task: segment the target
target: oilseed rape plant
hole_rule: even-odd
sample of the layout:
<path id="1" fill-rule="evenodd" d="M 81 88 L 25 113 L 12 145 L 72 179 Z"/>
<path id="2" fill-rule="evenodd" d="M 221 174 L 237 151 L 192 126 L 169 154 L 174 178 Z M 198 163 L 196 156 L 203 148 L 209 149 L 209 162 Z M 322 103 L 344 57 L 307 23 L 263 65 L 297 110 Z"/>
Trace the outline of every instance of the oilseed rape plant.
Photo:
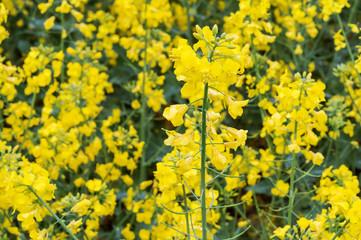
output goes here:
<path id="1" fill-rule="evenodd" d="M 361 239 L 360 161 L 361 125 L 361 4 L 359 0 L 210 0 L 104 0 L 1 0 L 0 7 L 0 239 L 15 239 L 132 240 L 281 239 L 340 240 Z"/>

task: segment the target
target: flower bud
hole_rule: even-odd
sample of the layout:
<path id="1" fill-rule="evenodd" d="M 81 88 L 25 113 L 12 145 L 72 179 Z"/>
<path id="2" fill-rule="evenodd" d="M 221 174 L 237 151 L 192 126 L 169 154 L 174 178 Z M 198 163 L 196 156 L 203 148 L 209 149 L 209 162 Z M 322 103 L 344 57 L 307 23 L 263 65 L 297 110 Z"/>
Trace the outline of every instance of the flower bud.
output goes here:
<path id="1" fill-rule="evenodd" d="M 230 49 L 235 49 L 237 47 L 233 45 L 228 45 L 227 48 Z"/>
<path id="2" fill-rule="evenodd" d="M 217 24 L 215 24 L 212 29 L 212 32 L 214 36 L 218 34 L 218 28 Z"/>
<path id="3" fill-rule="evenodd" d="M 235 38 L 231 36 L 232 37 L 228 37 L 227 39 L 224 39 L 228 42 L 230 42 L 234 40 Z"/>
<path id="4" fill-rule="evenodd" d="M 198 40 L 202 40 L 203 39 L 202 36 L 198 33 L 193 33 L 193 36 Z"/>
<path id="5" fill-rule="evenodd" d="M 196 26 L 196 32 L 200 35 L 202 36 L 203 34 L 202 30 L 198 24 Z"/>

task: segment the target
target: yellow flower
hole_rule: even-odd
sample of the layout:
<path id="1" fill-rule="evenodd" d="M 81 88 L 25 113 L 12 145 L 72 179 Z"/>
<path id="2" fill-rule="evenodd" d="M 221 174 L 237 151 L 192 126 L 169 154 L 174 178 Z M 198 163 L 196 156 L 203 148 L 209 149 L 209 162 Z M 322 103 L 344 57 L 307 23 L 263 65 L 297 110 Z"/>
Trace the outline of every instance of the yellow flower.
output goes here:
<path id="1" fill-rule="evenodd" d="M 297 44 L 295 51 L 294 49 L 294 54 L 299 55 L 303 54 L 303 52 L 302 48 L 300 44 Z"/>
<path id="2" fill-rule="evenodd" d="M 183 116 L 186 112 L 188 110 L 188 106 L 185 104 L 175 104 L 177 105 L 172 105 L 164 110 L 163 116 L 168 120 L 172 122 L 173 126 L 175 126 L 175 127 L 180 125 L 183 124 Z"/>
<path id="3" fill-rule="evenodd" d="M 133 185 L 134 182 L 132 178 L 128 175 L 124 175 L 122 176 L 121 177 L 121 178 L 125 184 L 129 186 Z"/>
<path id="4" fill-rule="evenodd" d="M 65 13 L 69 13 L 72 7 L 71 4 L 70 6 L 66 0 L 63 0 L 61 5 L 55 9 L 56 12 Z"/>
<path id="5" fill-rule="evenodd" d="M 30 235 L 31 239 L 41 240 L 45 240 L 48 239 L 48 233 L 46 229 L 41 230 L 40 232 L 38 232 L 35 230 L 30 231 Z"/>
<path id="6" fill-rule="evenodd" d="M 334 37 L 335 50 L 338 51 L 346 47 L 345 39 L 343 35 L 342 34 L 341 29 L 336 33 L 334 34 L 333 39 Z"/>
<path id="7" fill-rule="evenodd" d="M 76 221 L 74 220 L 72 220 L 67 226 L 71 231 L 71 232 L 75 234 L 80 231 L 79 227 L 82 223 L 82 219 L 80 219 Z"/>
<path id="8" fill-rule="evenodd" d="M 101 190 L 102 182 L 102 181 L 98 179 L 93 179 L 95 180 L 88 180 L 88 183 L 87 181 L 86 186 L 90 192 L 97 192 Z"/>
<path id="9" fill-rule="evenodd" d="M 301 218 L 298 220 L 297 219 L 297 224 L 298 224 L 301 230 L 301 231 L 305 231 L 306 229 L 309 225 L 309 223 L 310 221 L 303 217 Z"/>
<path id="10" fill-rule="evenodd" d="M 74 184 L 76 187 L 80 187 L 84 185 L 85 184 L 85 180 L 81 177 L 77 178 L 74 182 Z"/>
<path id="11" fill-rule="evenodd" d="M 225 156 L 220 153 L 217 147 L 213 147 L 212 152 L 212 156 L 211 161 L 213 165 L 214 165 L 217 170 L 223 170 L 227 165 L 227 160 Z"/>
<path id="12" fill-rule="evenodd" d="M 271 189 L 271 193 L 276 196 L 285 197 L 289 190 L 289 184 L 282 181 L 284 180 L 278 180 L 276 184 L 276 187 Z"/>
<path id="13" fill-rule="evenodd" d="M 241 228 L 247 226 L 249 224 L 248 221 L 246 221 L 242 220 L 244 221 L 239 221 L 237 224 L 238 227 Z"/>
<path id="14" fill-rule="evenodd" d="M 299 153 L 301 150 L 300 146 L 298 145 L 296 141 L 293 141 L 292 144 L 290 144 L 287 146 L 289 151 L 292 152 L 294 151 L 295 153 Z"/>
<path id="15" fill-rule="evenodd" d="M 319 165 L 319 166 L 323 163 L 324 157 L 322 154 L 323 153 L 318 152 L 315 154 L 313 154 L 312 162 L 317 165 Z"/>
<path id="16" fill-rule="evenodd" d="M 46 3 L 40 3 L 38 6 L 39 11 L 40 9 L 41 14 L 44 14 L 52 5 L 52 3 L 50 2 Z"/>
<path id="17" fill-rule="evenodd" d="M 149 181 L 143 181 L 140 185 L 140 189 L 143 190 L 145 189 L 153 183 L 153 181 L 151 180 L 147 180 Z"/>
<path id="18" fill-rule="evenodd" d="M 192 169 L 192 166 L 191 166 L 193 158 L 191 157 L 190 157 L 186 159 L 182 159 L 177 162 L 177 165 L 179 173 L 183 175 L 184 174 Z"/>
<path id="19" fill-rule="evenodd" d="M 282 240 L 285 238 L 285 235 L 287 231 L 291 228 L 289 225 L 286 225 L 286 226 L 282 228 L 280 227 L 275 230 L 274 231 L 273 233 L 275 234 L 270 237 L 272 238 L 277 237 L 281 239 Z"/>
<path id="20" fill-rule="evenodd" d="M 358 149 L 359 147 L 359 143 L 356 141 L 352 141 L 350 142 L 353 147 L 353 148 Z"/>
<path id="21" fill-rule="evenodd" d="M 79 214 L 79 216 L 81 216 L 85 215 L 88 211 L 88 209 L 91 203 L 91 201 L 87 199 L 83 199 L 83 200 L 79 202 L 71 208 L 71 211 Z"/>
<path id="22" fill-rule="evenodd" d="M 357 34 L 361 31 L 360 30 L 356 24 L 349 23 L 348 25 L 351 29 L 351 31 Z"/>
<path id="23" fill-rule="evenodd" d="M 142 228 L 139 232 L 139 236 L 141 240 L 149 240 L 150 238 L 150 234 L 149 230 L 143 229 Z"/>
<path id="24" fill-rule="evenodd" d="M 62 29 L 62 31 L 61 38 L 64 39 L 67 37 L 67 33 L 66 29 Z"/>
<path id="25" fill-rule="evenodd" d="M 138 100 L 133 100 L 131 104 L 131 107 L 134 109 L 139 109 L 141 105 L 140 104 Z"/>
<path id="26" fill-rule="evenodd" d="M 231 137 L 232 137 L 234 141 L 225 142 L 224 145 L 226 147 L 232 148 L 233 150 L 237 150 L 238 147 L 243 146 L 244 146 L 247 139 L 247 136 L 248 130 L 244 130 L 242 129 L 238 130 L 229 127 L 228 129 L 227 127 L 227 134 Z"/>
<path id="27" fill-rule="evenodd" d="M 54 26 L 55 16 L 51 16 L 51 17 L 47 19 L 44 23 L 44 28 L 47 30 L 49 30 Z"/>
<path id="28" fill-rule="evenodd" d="M 253 194 L 252 191 L 249 191 L 241 197 L 241 201 L 246 201 L 246 205 L 248 206 L 252 205 L 253 201 L 253 197 L 252 199 Z"/>
<path id="29" fill-rule="evenodd" d="M 123 236 L 124 236 L 126 240 L 131 240 L 135 239 L 135 235 L 130 229 L 130 224 L 127 224 L 126 228 L 124 228 L 121 232 Z"/>
<path id="30" fill-rule="evenodd" d="M 78 22 L 82 20 L 84 17 L 85 16 L 81 13 L 73 9 L 72 8 L 71 13 Z"/>
<path id="31" fill-rule="evenodd" d="M 347 0 L 320 0 L 319 2 L 322 10 L 321 14 L 324 21 L 328 21 L 329 20 L 329 16 L 333 14 L 334 13 L 341 13 L 342 9 L 345 7 L 350 7 L 350 5 Z"/>
<path id="32" fill-rule="evenodd" d="M 243 112 L 243 111 L 242 107 L 246 106 L 248 104 L 248 100 L 240 101 L 234 101 L 230 99 L 229 98 L 229 102 L 228 111 L 232 118 L 235 119 L 239 116 L 239 117 L 242 116 Z"/>

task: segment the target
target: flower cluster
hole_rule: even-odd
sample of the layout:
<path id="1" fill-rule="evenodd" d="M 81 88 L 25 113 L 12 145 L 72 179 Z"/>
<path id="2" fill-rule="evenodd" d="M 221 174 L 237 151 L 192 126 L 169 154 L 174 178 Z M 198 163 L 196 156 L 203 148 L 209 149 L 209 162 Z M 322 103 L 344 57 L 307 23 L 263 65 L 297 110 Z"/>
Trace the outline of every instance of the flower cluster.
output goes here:
<path id="1" fill-rule="evenodd" d="M 0 147 L 1 153 L 1 168 L 0 172 L 2 179 L 0 186 L 0 191 L 1 195 L 0 200 L 1 203 L 0 208 L 4 216 L 7 216 L 4 223 L 4 227 L 3 231 L 7 229 L 8 232 L 17 236 L 21 235 L 20 230 L 29 232 L 31 237 L 35 239 L 38 238 L 35 236 L 46 234 L 46 228 L 38 233 L 38 222 L 41 222 L 46 216 L 51 214 L 48 211 L 39 200 L 40 197 L 43 202 L 47 203 L 54 198 L 55 185 L 50 183 L 49 173 L 42 167 L 35 163 L 30 163 L 29 160 L 17 152 L 19 148 L 18 146 L 14 148 L 8 147 L 5 142 L 2 141 Z M 17 213 L 17 219 L 22 223 L 20 228 L 10 225 L 9 216 L 16 211 Z"/>

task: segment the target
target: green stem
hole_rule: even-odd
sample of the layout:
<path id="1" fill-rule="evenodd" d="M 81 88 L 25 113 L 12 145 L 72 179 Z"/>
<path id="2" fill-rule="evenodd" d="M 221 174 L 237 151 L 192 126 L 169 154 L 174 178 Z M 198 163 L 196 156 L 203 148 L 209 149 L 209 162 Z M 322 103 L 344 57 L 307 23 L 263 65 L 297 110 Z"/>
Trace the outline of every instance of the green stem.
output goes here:
<path id="1" fill-rule="evenodd" d="M 35 89 L 35 93 L 34 91 L 32 99 L 31 108 L 30 117 L 29 117 L 26 129 L 25 129 L 22 142 L 19 148 L 19 150 L 20 152 L 22 148 L 24 143 L 25 142 L 29 127 L 30 127 L 30 122 L 33 116 L 33 113 L 35 105 L 36 98 L 37 94 Z"/>
<path id="2" fill-rule="evenodd" d="M 265 138 L 267 143 L 267 146 L 270 150 L 272 154 L 275 154 L 275 150 L 270 135 L 266 134 Z M 262 121 L 263 124 L 264 119 L 267 115 L 265 111 L 262 107 L 259 107 L 261 115 Z M 262 99 L 262 98 L 260 94 L 258 95 L 259 103 Z"/>
<path id="3" fill-rule="evenodd" d="M 296 155 L 294 151 L 292 154 L 292 164 L 291 168 L 290 185 L 290 191 L 289 204 L 288 213 L 287 224 L 291 226 L 292 220 L 292 215 L 294 200 L 295 195 L 294 191 L 295 173 Z"/>
<path id="4" fill-rule="evenodd" d="M 1 139 L 1 134 L 3 130 L 4 124 L 4 120 L 3 111 L 0 111 L 0 137 Z"/>
<path id="5" fill-rule="evenodd" d="M 207 238 L 207 221 L 206 217 L 207 213 L 206 202 L 206 186 L 205 182 L 206 172 L 206 140 L 207 134 L 206 129 L 207 125 L 206 118 L 207 111 L 208 95 L 208 83 L 205 83 L 204 86 L 203 104 L 202 109 L 202 119 L 201 140 L 201 193 L 201 205 L 202 227 L 202 240 L 206 240 Z"/>
<path id="6" fill-rule="evenodd" d="M 333 143 L 333 139 L 331 139 L 330 142 L 327 152 L 326 157 L 324 161 L 324 166 L 327 167 L 327 165 L 330 155 L 332 148 Z"/>
<path id="7" fill-rule="evenodd" d="M 359 2 L 359 0 L 355 0 L 355 1 L 352 5 L 351 13 L 350 14 L 348 19 L 348 23 L 350 23 L 354 20 L 356 12 Z"/>
<path id="8" fill-rule="evenodd" d="M 43 200 L 34 190 L 33 188 L 29 186 L 29 188 L 41 203 L 51 214 L 64 229 L 65 230 L 68 232 L 72 239 L 77 240 L 79 240 L 78 239 L 65 224 L 51 209 Z"/>
<path id="9" fill-rule="evenodd" d="M 147 26 L 147 19 L 145 19 L 144 22 L 144 27 L 146 28 L 146 32 L 144 40 L 145 47 L 144 48 L 144 55 L 143 74 L 142 85 L 141 106 L 141 112 L 140 141 L 145 141 L 146 120 L 147 110 L 147 106 L 146 104 L 147 98 L 145 94 L 146 75 L 147 71 L 147 56 L 148 38 L 149 30 Z M 144 144 L 143 147 L 142 155 L 141 160 L 140 173 L 139 182 L 141 182 L 145 180 L 146 179 L 145 174 L 145 170 L 146 164 L 145 166 L 146 157 L 145 152 L 146 144 Z M 145 8 L 145 14 L 147 11 L 148 1 L 146 1 Z"/>
<path id="10" fill-rule="evenodd" d="M 351 59 L 351 60 L 353 64 L 354 67 L 355 65 L 355 60 L 353 55 L 352 52 L 350 45 L 347 39 L 345 30 L 344 30 L 342 22 L 339 14 L 336 14 L 337 19 L 341 30 L 346 44 L 347 50 Z M 356 70 L 358 69 L 355 69 L 356 73 L 357 73 L 358 79 L 361 85 L 361 78 L 360 73 Z"/>
<path id="11" fill-rule="evenodd" d="M 261 226 L 262 231 L 261 235 L 261 239 L 267 239 L 268 232 L 264 224 L 264 222 L 262 218 L 262 214 L 263 212 L 260 208 L 255 191 L 253 184 L 251 187 L 253 199 L 256 208 L 258 219 L 259 217 L 259 222 Z"/>
<path id="12" fill-rule="evenodd" d="M 253 34 L 251 37 L 252 51 L 252 55 L 254 60 L 256 75 L 256 79 L 258 83 L 261 78 L 260 70 L 259 66 L 259 62 L 258 62 L 256 49 L 253 43 Z M 267 134 L 265 138 L 266 138 L 267 145 L 269 149 L 270 149 L 272 154 L 274 154 L 274 148 L 270 136 Z M 262 123 L 267 114 L 264 109 L 260 107 L 260 111 L 262 119 Z M 260 102 L 262 99 L 262 97 L 260 93 L 258 91 L 258 101 Z"/>
<path id="13" fill-rule="evenodd" d="M 222 195 L 225 199 L 227 204 L 229 204 L 233 202 L 234 201 L 230 198 L 228 194 L 218 181 L 215 181 L 216 186 L 218 187 L 222 194 Z M 234 206 L 235 211 L 242 216 L 243 219 L 246 220 L 248 219 L 245 213 L 240 209 L 238 205 L 236 206 Z M 250 219 L 249 223 L 251 227 L 255 232 L 256 234 L 261 235 L 261 233 L 260 232 L 252 222 Z"/>
<path id="14" fill-rule="evenodd" d="M 64 13 L 61 13 L 61 27 L 62 31 L 60 35 L 61 35 L 60 46 L 61 50 L 65 55 L 64 50 L 65 50 L 64 43 L 64 39 L 62 35 L 63 35 L 64 25 L 65 21 L 64 17 Z M 63 58 L 61 67 L 61 71 L 60 80 L 62 84 L 64 81 L 65 76 L 64 69 L 65 65 L 64 60 Z"/>
<path id="15" fill-rule="evenodd" d="M 344 81 L 343 83 L 346 91 L 350 98 L 353 106 L 354 106 L 356 110 L 359 115 L 360 117 L 361 115 L 361 113 L 356 103 L 354 98 L 353 97 L 349 88 L 346 82 Z M 356 71 L 357 73 L 357 70 Z"/>
<path id="16" fill-rule="evenodd" d="M 335 235 L 331 240 L 334 240 L 339 237 L 342 232 L 346 227 L 349 222 L 349 220 L 347 220 L 343 226 L 337 231 Z"/>
<path id="17" fill-rule="evenodd" d="M 207 120 L 206 118 L 208 106 L 208 83 L 207 81 L 204 85 L 204 89 L 202 109 L 201 140 L 201 144 L 200 148 L 201 154 L 201 170 L 200 168 L 201 174 L 201 205 L 202 227 L 202 240 L 206 240 L 207 238 L 207 221 L 206 216 L 207 218 L 206 197 L 206 183 L 205 179 L 206 175 L 206 149 L 207 143 L 206 145 L 207 131 L 206 133 L 207 125 Z M 207 57 L 209 62 L 211 62 L 215 49 L 218 45 L 219 44 L 214 44 L 213 48 L 208 47 L 210 51 L 208 57 Z M 207 43 L 208 43 L 205 39 L 203 40 Z"/>
<path id="18" fill-rule="evenodd" d="M 184 205 L 186 213 L 185 215 L 186 219 L 187 235 L 187 239 L 190 240 L 190 234 L 189 219 L 188 212 L 187 199 L 184 185 L 182 184 L 183 191 Z"/>
<path id="19" fill-rule="evenodd" d="M 261 227 L 261 232 L 260 239 L 264 240 L 268 238 L 268 232 L 265 226 L 262 218 L 263 212 L 260 208 L 257 198 L 255 190 L 253 185 L 251 185 L 252 196 L 253 198 L 254 204 L 256 208 L 257 215 L 259 222 L 259 223 Z M 251 167 L 249 161 L 247 157 L 245 157 L 245 158 L 247 169 L 250 169 Z M 245 155 L 244 153 L 243 151 L 243 155 Z"/>
<path id="20" fill-rule="evenodd" d="M 290 187 L 288 213 L 287 224 L 291 226 L 292 222 L 292 215 L 294 203 L 295 193 L 294 184 L 295 186 L 295 178 L 296 158 L 296 154 L 294 150 L 292 153 L 291 177 L 290 175 Z M 294 136 L 293 139 L 296 144 L 297 138 L 297 127 L 298 123 L 296 118 L 295 120 L 294 133 L 293 132 Z M 301 104 L 302 93 L 303 91 L 303 86 L 301 86 L 299 97 L 299 104 Z M 299 111 L 300 107 L 298 104 L 297 111 Z"/>
<path id="21" fill-rule="evenodd" d="M 190 0 L 184 0 L 184 4 L 186 8 L 187 16 L 187 37 L 189 45 L 193 46 L 193 41 L 192 32 L 191 23 L 189 7 L 189 3 L 188 1 Z"/>
<path id="22" fill-rule="evenodd" d="M 354 66 L 356 65 L 355 62 L 354 55 L 353 57 L 352 51 L 350 45 L 346 36 L 346 33 L 343 27 L 343 25 L 339 14 L 336 14 L 337 19 L 340 26 L 340 28 L 344 37 L 344 38 L 349 55 Z M 359 115 L 360 115 L 360 111 L 355 102 L 354 98 L 353 98 L 351 93 L 349 90 L 346 82 L 344 82 L 345 88 L 348 90 L 346 90 L 352 101 L 352 103 L 356 109 Z M 361 84 L 361 78 L 360 74 L 356 68 L 355 69 L 359 82 L 360 86 Z M 358 4 L 358 0 L 355 4 L 357 5 Z M 337 147 L 337 144 L 336 145 Z"/>

